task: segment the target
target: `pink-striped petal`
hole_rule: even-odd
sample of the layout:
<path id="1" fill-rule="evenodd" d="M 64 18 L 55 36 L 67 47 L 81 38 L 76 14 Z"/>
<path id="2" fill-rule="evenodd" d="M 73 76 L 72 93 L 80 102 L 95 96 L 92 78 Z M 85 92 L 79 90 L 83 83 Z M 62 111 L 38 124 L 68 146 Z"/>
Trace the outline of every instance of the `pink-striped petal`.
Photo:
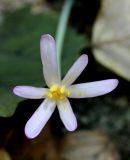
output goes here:
<path id="1" fill-rule="evenodd" d="M 16 94 L 16 95 L 24 98 L 35 99 L 40 99 L 45 98 L 45 94 L 46 94 L 48 89 L 46 88 L 41 88 L 29 86 L 16 86 L 13 90 L 14 94 Z"/>
<path id="2" fill-rule="evenodd" d="M 92 82 L 79 84 L 72 85 L 69 87 L 70 95 L 69 97 L 72 98 L 82 98 L 93 97 L 100 96 L 106 94 L 110 92 L 116 88 L 118 84 L 118 80 L 116 79 L 112 79 L 108 80 L 105 80 Z"/>
<path id="3" fill-rule="evenodd" d="M 62 84 L 67 86 L 73 83 L 78 77 L 84 69 L 86 66 L 88 62 L 88 56 L 84 54 L 80 56 L 77 60 L 72 66 L 69 71 L 68 71 L 66 75 L 62 81 Z"/>
<path id="4" fill-rule="evenodd" d="M 57 57 L 56 50 L 56 46 L 55 41 L 52 36 L 48 35 L 50 34 L 46 34 L 41 37 L 40 46 L 41 54 L 41 58 L 43 66 L 43 71 L 45 80 L 47 85 L 50 86 L 56 83 L 59 83 L 60 79 L 58 71 Z"/>
<path id="5" fill-rule="evenodd" d="M 51 101 L 47 99 L 44 100 L 44 101 L 39 107 L 28 121 L 26 124 L 25 129 L 25 135 L 29 138 L 31 139 L 36 137 L 41 131 L 49 119 L 53 112 L 55 108 L 56 104 L 54 101 Z"/>
<path id="6" fill-rule="evenodd" d="M 70 104 L 68 100 L 69 99 L 64 99 L 66 100 L 58 101 L 57 104 L 58 108 L 60 117 L 63 123 L 68 131 L 74 131 L 77 127 L 77 121 L 72 109 Z"/>

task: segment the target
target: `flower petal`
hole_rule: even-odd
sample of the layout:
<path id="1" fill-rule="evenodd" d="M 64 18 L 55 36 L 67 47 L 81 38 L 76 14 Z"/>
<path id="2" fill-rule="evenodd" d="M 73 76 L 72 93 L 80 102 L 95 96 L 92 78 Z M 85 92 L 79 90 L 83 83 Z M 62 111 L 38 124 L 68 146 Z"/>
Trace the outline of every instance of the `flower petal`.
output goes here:
<path id="1" fill-rule="evenodd" d="M 44 101 L 39 107 L 28 121 L 26 124 L 25 129 L 25 135 L 29 138 L 35 138 L 41 131 L 49 119 L 53 112 L 55 108 L 56 104 L 54 101 L 51 101 L 47 99 L 44 100 Z"/>
<path id="2" fill-rule="evenodd" d="M 46 88 L 41 88 L 29 86 L 16 86 L 13 90 L 14 94 L 16 94 L 18 96 L 25 98 L 34 99 L 38 99 L 45 98 L 45 95 L 48 89 Z"/>
<path id="3" fill-rule="evenodd" d="M 48 34 L 41 36 L 40 46 L 41 52 L 41 56 L 43 67 L 43 71 L 45 80 L 47 85 L 50 86 L 54 84 L 55 83 L 59 83 L 60 77 L 59 78 L 58 67 L 57 61 L 56 46 L 55 41 L 52 36 L 51 36 Z"/>
<path id="4" fill-rule="evenodd" d="M 60 116 L 61 119 L 67 130 L 72 131 L 74 131 L 77 127 L 77 121 L 72 109 L 70 104 L 68 100 L 69 99 L 64 99 L 66 100 L 58 101 L 57 104 Z"/>
<path id="5" fill-rule="evenodd" d="M 68 88 L 70 92 L 70 96 L 68 97 L 73 98 L 81 98 L 94 97 L 98 96 L 103 95 L 110 92 L 116 88 L 118 84 L 118 80 L 116 79 L 111 79 L 109 80 L 105 80 L 93 82 L 78 84 L 73 85 Z"/>
<path id="6" fill-rule="evenodd" d="M 62 84 L 67 86 L 68 85 L 72 84 L 78 77 L 84 69 L 86 66 L 88 62 L 88 56 L 84 54 L 80 56 L 76 62 L 75 62 L 67 73 L 63 80 L 62 79 Z"/>

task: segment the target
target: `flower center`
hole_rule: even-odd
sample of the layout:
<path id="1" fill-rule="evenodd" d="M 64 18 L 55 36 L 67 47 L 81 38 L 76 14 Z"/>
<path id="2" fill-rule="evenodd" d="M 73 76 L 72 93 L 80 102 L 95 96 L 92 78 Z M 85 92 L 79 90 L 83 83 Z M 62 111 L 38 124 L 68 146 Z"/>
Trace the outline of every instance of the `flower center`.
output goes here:
<path id="1" fill-rule="evenodd" d="M 64 98 L 70 95 L 70 93 L 66 88 L 65 86 L 52 85 L 46 95 L 47 95 L 48 98 L 57 100 L 61 100 L 66 99 Z"/>

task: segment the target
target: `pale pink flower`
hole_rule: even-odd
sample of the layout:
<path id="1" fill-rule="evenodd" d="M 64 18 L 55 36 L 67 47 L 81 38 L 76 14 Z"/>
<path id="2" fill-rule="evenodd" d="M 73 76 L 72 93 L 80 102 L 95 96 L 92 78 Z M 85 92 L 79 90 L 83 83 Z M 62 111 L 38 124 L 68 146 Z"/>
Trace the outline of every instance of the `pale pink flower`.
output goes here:
<path id="1" fill-rule="evenodd" d="M 118 84 L 118 80 L 116 79 L 112 79 L 92 82 L 86 83 L 76 84 L 72 85 L 72 84 L 77 78 L 79 76 L 86 66 L 88 62 L 88 57 L 84 54 L 80 56 L 67 73 L 63 80 L 60 79 L 60 75 L 58 72 L 57 55 L 56 50 L 56 46 L 55 41 L 52 36 L 48 35 L 43 35 L 41 38 L 40 44 L 41 54 L 41 58 L 43 66 L 43 72 L 46 83 L 48 87 L 49 88 L 41 88 L 29 86 L 16 86 L 13 91 L 16 95 L 24 98 L 35 99 L 41 99 L 45 98 L 45 99 L 38 108 L 26 124 L 25 129 L 25 133 L 28 138 L 33 138 L 37 136 L 41 131 L 47 122 L 54 111 L 55 108 L 58 107 L 60 117 L 67 130 L 72 131 L 74 131 L 77 127 L 77 121 L 72 109 L 69 101 L 68 98 L 85 98 L 99 96 L 110 92 L 115 89 Z"/>

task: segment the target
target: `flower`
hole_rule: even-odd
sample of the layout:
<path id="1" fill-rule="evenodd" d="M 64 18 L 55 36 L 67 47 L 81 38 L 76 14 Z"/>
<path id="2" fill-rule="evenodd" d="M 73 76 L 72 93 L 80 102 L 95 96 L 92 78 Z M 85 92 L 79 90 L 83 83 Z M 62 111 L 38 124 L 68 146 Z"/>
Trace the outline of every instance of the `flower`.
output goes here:
<path id="1" fill-rule="evenodd" d="M 70 85 L 77 79 L 78 75 L 79 76 L 86 66 L 88 62 L 88 58 L 86 54 L 81 55 L 78 59 L 72 66 L 62 81 L 60 79 L 60 75 L 58 69 L 57 59 L 56 46 L 55 41 L 52 36 L 46 34 L 41 37 L 40 45 L 41 53 L 41 58 L 43 66 L 43 72 L 46 83 L 49 88 L 41 88 L 29 86 L 16 86 L 13 90 L 14 94 L 21 97 L 25 98 L 34 99 L 40 99 L 45 98 L 45 99 L 38 108 L 26 124 L 25 129 L 25 135 L 29 138 L 35 138 L 41 131 L 49 119 L 53 112 L 56 106 L 58 107 L 60 117 L 63 123 L 67 130 L 72 131 L 74 131 L 77 127 L 77 121 L 70 104 L 68 98 L 83 98 L 99 96 L 110 92 L 114 89 L 115 89 L 118 83 L 118 79 L 112 79 L 93 82 Z"/>

